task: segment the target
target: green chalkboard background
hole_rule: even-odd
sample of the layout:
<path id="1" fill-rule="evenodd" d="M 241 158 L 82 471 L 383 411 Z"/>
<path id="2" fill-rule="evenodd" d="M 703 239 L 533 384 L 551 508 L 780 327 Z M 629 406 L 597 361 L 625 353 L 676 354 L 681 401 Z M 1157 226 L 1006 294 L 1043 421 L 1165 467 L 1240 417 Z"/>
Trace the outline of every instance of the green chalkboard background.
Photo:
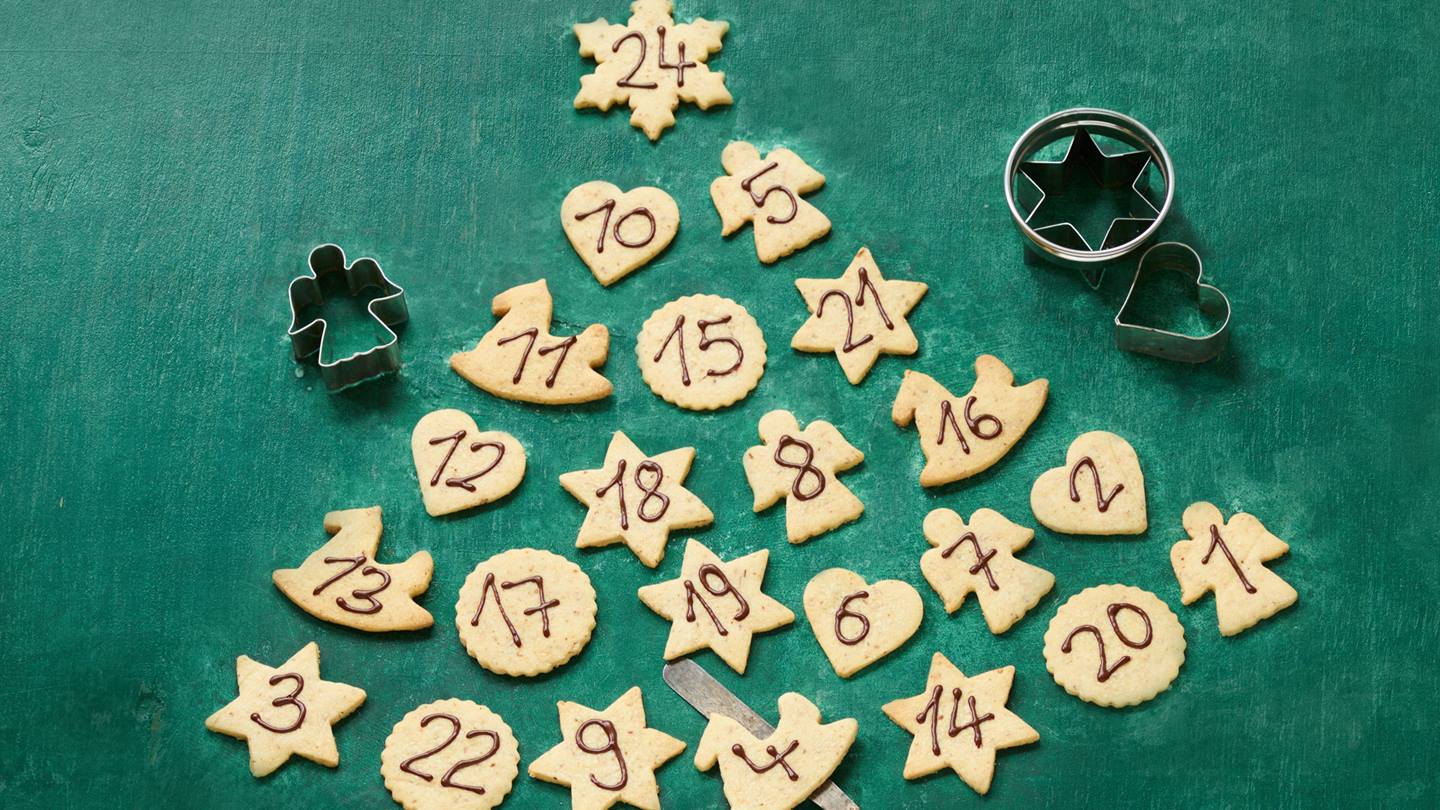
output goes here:
<path id="1" fill-rule="evenodd" d="M 0 495 L 0 805 L 23 806 L 388 807 L 378 756 L 392 724 L 416 704 L 453 695 L 489 704 L 516 729 L 523 759 L 511 806 L 564 806 L 567 792 L 524 777 L 523 766 L 557 740 L 556 699 L 600 705 L 639 683 L 654 725 L 694 745 L 703 723 L 659 678 L 666 623 L 638 604 L 636 587 L 675 575 L 680 545 L 652 572 L 621 548 L 579 553 L 572 544 L 584 510 L 557 485 L 560 472 L 595 465 L 616 428 L 649 450 L 697 446 L 691 485 L 717 517 L 698 537 L 726 557 L 771 548 L 767 590 L 798 612 L 805 581 L 829 565 L 915 582 L 927 599 L 924 626 L 905 648 L 847 682 L 833 675 L 804 622 L 757 639 L 744 678 L 706 652 L 697 659 L 765 715 L 783 690 L 803 691 L 829 715 L 858 717 L 861 735 L 836 777 L 864 807 L 1020 806 L 1429 805 L 1437 804 L 1437 568 L 1440 312 L 1436 279 L 1440 7 L 1433 3 L 905 3 L 683 0 L 677 16 L 728 19 L 733 27 L 713 65 L 726 73 L 736 104 L 703 113 L 688 108 L 657 145 L 626 124 L 626 113 L 575 112 L 570 102 L 590 64 L 578 56 L 571 23 L 628 16 L 624 0 L 495 3 L 0 2 L 0 267 L 4 280 Z M 1004 207 L 1000 173 L 1013 138 L 1039 116 L 1071 105 L 1107 106 L 1137 115 L 1164 139 L 1177 165 L 1178 207 L 1162 234 L 1194 244 L 1235 305 L 1232 347 L 1216 362 L 1190 368 L 1116 351 L 1109 327 L 1134 265 L 1117 266 L 1095 292 L 1071 273 L 1026 266 Z M 1151 530 L 1138 540 L 1082 541 L 1040 530 L 1025 558 L 1056 573 L 1056 589 L 1008 635 L 992 638 L 973 603 L 949 618 L 920 577 L 921 521 L 928 509 L 992 507 L 1029 526 L 1030 483 L 1086 429 L 1115 430 L 1135 445 L 1147 474 Z M 520 681 L 487 674 L 464 653 L 452 627 L 457 587 L 478 560 L 515 545 L 551 549 L 578 561 L 599 588 L 599 627 L 584 654 L 550 676 Z M 1187 631 L 1188 660 L 1173 687 L 1151 703 L 1119 712 L 1068 697 L 1045 673 L 1040 637 L 1058 605 L 1086 586 L 1115 580 L 1151 589 L 1174 607 Z M 412 314 L 399 376 L 335 396 L 289 357 L 285 287 L 322 241 L 377 258 L 408 291 Z M 433 631 L 376 637 L 324 624 L 295 609 L 270 583 L 271 569 L 296 563 L 321 542 L 326 510 L 381 504 L 389 559 L 431 550 Z M 964 391 L 976 353 L 997 353 L 1024 379 L 1049 377 L 1052 398 L 1029 436 L 989 474 L 936 491 L 921 491 L 915 435 L 892 425 L 887 411 L 904 368 L 917 367 Z M 501 401 L 468 386 L 445 363 L 489 328 L 493 293 L 547 277 L 561 329 L 601 321 L 611 329 L 612 398 L 590 406 L 549 409 Z M 982 801 L 949 773 L 909 784 L 899 776 L 909 739 L 879 712 L 883 701 L 919 692 L 935 649 L 969 672 L 1015 664 L 1012 707 L 1041 733 L 1039 744 L 1001 754 L 991 795 Z M 277 664 L 310 639 L 320 642 L 325 677 L 364 686 L 370 700 L 337 730 L 342 765 L 333 771 L 297 759 L 264 781 L 248 775 L 244 744 L 205 731 L 203 718 L 233 697 L 236 654 Z M 652 395 L 639 376 L 632 351 L 639 323 L 666 300 L 699 291 L 734 297 L 756 315 L 771 345 L 768 373 L 747 401 L 714 415 L 681 412 Z M 782 510 L 753 516 L 740 462 L 761 413 L 780 407 L 835 423 L 868 457 L 846 480 L 868 506 L 862 519 L 799 548 L 785 544 Z M 1273 568 L 1300 590 L 1299 605 L 1232 640 L 1218 636 L 1212 600 L 1182 608 L 1167 556 L 1185 506 L 1200 499 L 1257 515 L 1292 548 Z M 787 348 L 806 312 L 791 279 L 838 275 L 858 247 L 869 245 L 886 273 L 932 285 L 912 317 L 923 350 L 914 358 L 884 358 L 860 387 L 847 385 L 834 359 Z M 750 231 L 725 241 L 706 189 L 733 138 L 793 148 L 829 178 L 813 200 L 835 223 L 830 237 L 771 268 L 757 263 Z M 527 444 L 530 472 L 514 497 L 473 515 L 436 521 L 423 513 L 407 443 L 416 419 L 439 407 L 458 407 Z M 679 238 L 654 264 L 608 290 L 598 286 L 569 248 L 557 221 L 564 193 L 589 179 L 667 188 L 683 212 Z M 685 755 L 660 772 L 668 807 L 722 804 L 719 777 L 695 771 Z M 343 304 L 330 308 L 350 346 L 364 345 L 364 325 Z"/>

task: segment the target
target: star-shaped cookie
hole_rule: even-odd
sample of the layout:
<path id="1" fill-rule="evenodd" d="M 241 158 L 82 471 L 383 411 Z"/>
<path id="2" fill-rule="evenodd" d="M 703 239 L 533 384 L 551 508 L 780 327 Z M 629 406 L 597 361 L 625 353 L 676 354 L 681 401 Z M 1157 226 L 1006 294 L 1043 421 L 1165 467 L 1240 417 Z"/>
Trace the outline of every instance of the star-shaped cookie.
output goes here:
<path id="1" fill-rule="evenodd" d="M 1172 566 L 1181 588 L 1183 604 L 1192 604 L 1209 591 L 1214 591 L 1217 619 L 1222 636 L 1233 636 L 1295 603 L 1298 597 L 1296 590 L 1263 564 L 1288 553 L 1288 544 L 1269 532 L 1257 518 L 1247 513 L 1235 513 L 1227 523 L 1218 508 L 1207 502 L 1198 502 L 1187 508 L 1181 520 L 1191 539 L 1176 543 L 1171 550 Z"/>
<path id="2" fill-rule="evenodd" d="M 771 507 L 783 497 L 786 503 L 786 529 L 789 542 L 800 543 L 858 518 L 864 511 L 863 503 L 838 478 L 838 473 L 856 466 L 864 460 L 864 454 L 849 443 L 833 425 L 824 421 L 814 421 L 801 430 L 795 416 L 787 411 L 775 410 L 762 417 L 757 428 L 763 444 L 749 448 L 743 458 L 744 469 L 753 493 L 753 511 L 760 512 Z"/>
<path id="3" fill-rule="evenodd" d="M 675 122 L 674 113 L 680 101 L 693 102 L 702 109 L 733 102 L 724 82 L 724 72 L 711 72 L 705 60 L 720 49 L 729 23 L 698 18 L 689 23 L 676 24 L 672 18 L 673 0 L 636 0 L 631 5 L 631 17 L 625 25 L 611 24 L 604 18 L 573 26 L 581 56 L 592 58 L 598 64 L 593 74 L 581 77 L 581 88 L 574 100 L 575 109 L 593 107 L 605 112 L 617 103 L 627 103 L 632 110 L 631 123 L 654 141 Z"/>
<path id="4" fill-rule="evenodd" d="M 707 525 L 713 521 L 713 514 L 698 497 L 682 486 L 695 454 L 694 448 L 684 447 L 651 456 L 646 455 L 620 430 L 613 434 L 602 466 L 598 469 L 574 471 L 560 475 L 561 486 L 589 508 L 576 540 L 577 548 L 600 547 L 623 541 L 646 566 L 655 568 L 663 558 L 669 534 L 673 529 L 688 529 Z"/>
<path id="5" fill-rule="evenodd" d="M 331 726 L 355 711 L 366 699 L 366 691 L 350 685 L 319 679 L 319 646 L 311 641 L 280 666 L 272 668 L 241 654 L 236 660 L 238 697 L 206 719 L 206 728 L 248 742 L 251 774 L 262 778 L 276 770 L 295 754 L 328 767 L 336 767 L 340 761 Z"/>
<path id="6" fill-rule="evenodd" d="M 687 544 L 679 578 L 638 589 L 639 598 L 648 608 L 673 622 L 664 653 L 665 660 L 673 660 L 708 646 L 736 672 L 743 674 L 747 665 L 752 636 L 791 623 L 795 617 L 790 610 L 761 591 L 769 550 L 760 550 L 726 563 L 698 541 L 691 539 Z"/>
<path id="7" fill-rule="evenodd" d="M 630 689 L 601 712 L 577 703 L 559 700 L 558 705 L 562 741 L 531 762 L 527 771 L 532 778 L 570 787 L 572 807 L 576 810 L 605 810 L 620 802 L 648 810 L 660 810 L 659 791 L 655 776 L 656 769 L 686 749 L 685 743 L 660 731 L 647 727 L 640 687 Z"/>
<path id="8" fill-rule="evenodd" d="M 983 795 L 989 791 L 994 773 L 996 751 L 1034 742 L 1039 739 L 1038 733 L 1006 707 L 1014 673 L 1014 666 L 1006 666 L 968 678 L 938 651 L 933 656 L 925 690 L 917 695 L 887 703 L 882 709 L 892 721 L 914 735 L 903 771 L 905 779 L 916 779 L 949 767 L 974 790 Z"/>
<path id="9" fill-rule="evenodd" d="M 881 354 L 912 355 L 918 350 L 918 342 L 905 317 L 926 293 L 929 287 L 921 282 L 885 279 L 867 247 L 862 247 L 843 274 L 837 279 L 797 279 L 795 283 L 812 315 L 793 336 L 791 347 L 799 351 L 821 353 L 833 352 L 851 385 L 859 385 Z"/>

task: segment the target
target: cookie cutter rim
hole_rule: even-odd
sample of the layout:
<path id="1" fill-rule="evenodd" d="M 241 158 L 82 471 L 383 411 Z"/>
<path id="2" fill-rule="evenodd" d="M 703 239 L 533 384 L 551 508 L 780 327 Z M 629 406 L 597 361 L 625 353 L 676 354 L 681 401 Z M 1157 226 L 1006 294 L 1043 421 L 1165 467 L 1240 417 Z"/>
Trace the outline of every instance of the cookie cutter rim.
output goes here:
<path id="1" fill-rule="evenodd" d="M 408 321 L 408 309 L 404 289 L 385 274 L 378 261 L 370 257 L 361 257 L 349 262 L 342 247 L 334 243 L 325 243 L 312 248 L 307 258 L 307 273 L 292 279 L 288 287 L 288 299 L 292 318 L 287 333 L 291 341 L 294 359 L 300 363 L 314 354 L 327 390 L 334 392 L 399 369 L 398 335 L 394 329 Z M 329 322 L 319 315 L 302 325 L 298 324 L 301 311 L 326 301 L 320 286 L 320 279 L 342 273 L 351 296 L 368 287 L 378 288 L 383 293 L 367 303 L 367 311 L 384 330 L 389 339 L 369 349 L 327 362 L 322 353 Z"/>
<path id="2" fill-rule="evenodd" d="M 1196 251 L 1187 244 L 1172 241 L 1157 243 L 1146 250 L 1139 262 L 1128 292 L 1114 319 L 1116 346 L 1123 350 L 1189 363 L 1200 363 L 1215 358 L 1227 346 L 1232 310 L 1228 297 L 1217 287 L 1203 281 L 1203 263 Z M 1157 272 L 1164 270 L 1175 271 L 1194 281 L 1196 299 L 1200 309 L 1208 314 L 1223 314 L 1222 323 L 1208 334 L 1194 336 L 1131 322 L 1125 320 L 1143 275 L 1148 272 Z"/>
<path id="3" fill-rule="evenodd" d="M 1115 111 L 1098 108 L 1072 108 L 1049 115 L 1032 125 L 1017 139 L 1008 156 L 1004 173 L 1005 197 L 1013 222 L 1025 241 L 1025 248 L 1054 263 L 1087 271 L 1116 261 L 1137 250 L 1154 236 L 1172 208 L 1175 184 L 1173 163 L 1159 138 L 1136 119 Z M 1053 242 L 1028 224 L 1028 216 L 1020 213 L 1013 185 L 1024 160 L 1045 146 L 1080 130 L 1110 136 L 1147 152 L 1165 182 L 1165 198 L 1158 208 L 1147 199 L 1157 212 L 1150 224 L 1138 235 L 1124 243 L 1108 249 L 1080 250 Z M 1143 170 L 1137 180 L 1144 176 Z"/>

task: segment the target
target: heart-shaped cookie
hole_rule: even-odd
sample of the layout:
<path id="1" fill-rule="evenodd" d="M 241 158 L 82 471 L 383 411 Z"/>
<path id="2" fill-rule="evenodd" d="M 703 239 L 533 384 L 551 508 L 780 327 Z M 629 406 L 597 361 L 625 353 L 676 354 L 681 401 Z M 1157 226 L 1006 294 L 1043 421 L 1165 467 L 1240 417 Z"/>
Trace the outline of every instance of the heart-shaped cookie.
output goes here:
<path id="1" fill-rule="evenodd" d="M 426 512 L 432 516 L 446 515 L 498 500 L 513 491 L 523 479 L 526 467 L 526 456 L 523 446 L 510 434 L 498 431 L 479 431 L 474 421 L 468 414 L 454 409 L 440 409 L 425 415 L 417 424 L 412 433 L 411 448 Z"/>
<path id="2" fill-rule="evenodd" d="M 804 609 L 814 635 L 838 675 L 846 678 L 897 649 L 917 631 L 923 615 L 923 602 L 915 588 L 900 580 L 882 580 L 869 585 L 859 574 L 842 568 L 831 568 L 818 573 L 806 586 L 803 598 Z"/>
<path id="3" fill-rule="evenodd" d="M 1210 360 L 1220 353 L 1228 341 L 1228 330 L 1231 313 L 1230 301 L 1219 288 L 1202 282 L 1203 264 L 1194 250 L 1183 243 L 1168 242 L 1152 245 L 1141 258 L 1129 291 L 1114 319 L 1115 339 L 1118 347 L 1125 350 L 1184 362 L 1197 363 Z M 1146 276 L 1161 271 L 1175 272 L 1189 279 L 1198 308 L 1220 324 L 1206 333 L 1191 335 L 1138 323 L 1139 298 L 1136 294 Z"/>
<path id="4" fill-rule="evenodd" d="M 562 226 L 573 248 L 603 286 L 608 286 L 642 266 L 666 248 L 674 238 L 679 226 L 679 210 L 673 198 L 661 189 L 648 186 L 636 188 L 626 192 L 606 181 L 590 181 L 572 189 L 561 205 Z"/>
<path id="5" fill-rule="evenodd" d="M 1135 450 L 1122 438 L 1109 432 L 1091 431 L 1076 438 L 1068 448 L 1065 465 L 1045 471 L 1034 483 L 1031 494 L 1032 511 L 1041 524 L 1056 532 L 1081 535 L 1130 535 L 1143 533 L 1147 526 L 1147 518 L 1144 479 Z"/>

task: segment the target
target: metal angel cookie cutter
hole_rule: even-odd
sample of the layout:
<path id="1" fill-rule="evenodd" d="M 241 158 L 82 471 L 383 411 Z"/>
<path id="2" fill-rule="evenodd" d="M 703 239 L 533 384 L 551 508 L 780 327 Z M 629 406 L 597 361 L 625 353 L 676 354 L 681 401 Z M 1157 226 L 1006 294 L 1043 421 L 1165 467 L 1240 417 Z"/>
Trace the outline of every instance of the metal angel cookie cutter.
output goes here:
<path id="1" fill-rule="evenodd" d="M 1005 165 L 1005 195 L 1009 211 L 1025 245 L 1027 261 L 1032 255 L 1056 264 L 1079 269 L 1092 287 L 1098 287 L 1104 267 L 1136 251 L 1154 236 L 1171 209 L 1174 197 L 1174 170 L 1169 155 L 1157 137 L 1141 123 L 1121 113 L 1097 108 L 1075 108 L 1051 114 L 1025 131 L 1013 146 Z M 1047 202 L 1064 196 L 1068 186 L 1077 181 L 1088 182 L 1110 192 L 1128 190 L 1125 216 L 1114 218 L 1099 246 L 1093 248 L 1077 226 L 1069 220 L 1040 225 Z M 1055 161 L 1033 159 L 1042 149 L 1065 138 L 1071 139 L 1064 157 Z M 1107 155 L 1097 144 L 1093 136 L 1103 136 L 1133 147 L 1133 151 Z M 1148 184 L 1149 169 L 1154 166 L 1164 183 L 1164 198 L 1157 201 Z"/>
<path id="2" fill-rule="evenodd" d="M 1231 312 L 1230 301 L 1219 288 L 1203 282 L 1203 265 L 1197 253 L 1187 245 L 1176 242 L 1163 242 L 1150 247 L 1141 258 L 1129 291 L 1114 320 L 1116 345 L 1121 349 L 1183 362 L 1198 363 L 1210 360 L 1219 354 L 1227 344 Z M 1136 290 L 1146 274 L 1162 271 L 1176 272 L 1193 281 L 1196 299 L 1201 311 L 1220 320 L 1220 325 L 1208 334 L 1193 336 L 1130 322 Z"/>
<path id="3" fill-rule="evenodd" d="M 408 320 L 408 309 L 403 288 L 387 277 L 376 260 L 366 257 L 348 263 L 344 252 L 338 245 L 327 243 L 313 248 L 308 257 L 309 273 L 292 279 L 287 291 L 292 318 L 287 333 L 291 340 L 295 361 L 302 361 L 314 354 L 327 390 L 334 392 L 400 368 L 397 328 Z M 318 316 L 300 325 L 301 313 L 324 302 L 321 280 L 342 273 L 351 296 L 372 286 L 381 293 L 367 304 L 367 311 L 384 330 L 386 340 L 367 350 L 327 361 L 324 355 L 327 320 Z"/>
<path id="4" fill-rule="evenodd" d="M 722 714 L 735 720 L 758 738 L 767 737 L 774 732 L 774 728 L 694 661 L 686 658 L 663 665 L 662 677 L 669 686 L 696 710 L 708 718 L 711 713 Z M 860 810 L 859 806 L 831 780 L 827 780 L 808 800 L 823 810 Z"/>

